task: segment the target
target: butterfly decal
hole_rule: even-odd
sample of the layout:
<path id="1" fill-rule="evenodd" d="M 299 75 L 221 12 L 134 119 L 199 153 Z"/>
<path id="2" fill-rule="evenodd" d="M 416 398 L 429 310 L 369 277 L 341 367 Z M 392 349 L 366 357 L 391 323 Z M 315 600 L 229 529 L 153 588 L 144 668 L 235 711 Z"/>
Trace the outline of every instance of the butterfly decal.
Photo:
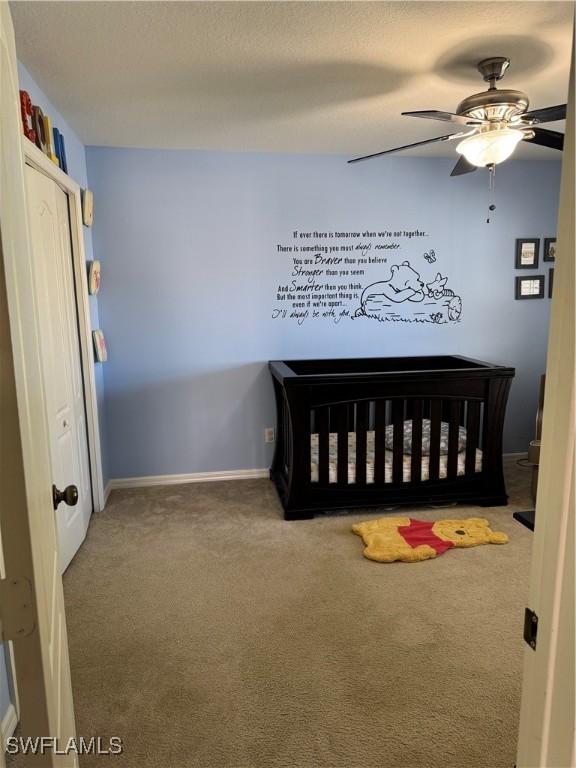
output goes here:
<path id="1" fill-rule="evenodd" d="M 430 264 L 436 262 L 436 257 L 434 249 L 430 249 L 430 251 L 423 254 L 425 260 Z"/>

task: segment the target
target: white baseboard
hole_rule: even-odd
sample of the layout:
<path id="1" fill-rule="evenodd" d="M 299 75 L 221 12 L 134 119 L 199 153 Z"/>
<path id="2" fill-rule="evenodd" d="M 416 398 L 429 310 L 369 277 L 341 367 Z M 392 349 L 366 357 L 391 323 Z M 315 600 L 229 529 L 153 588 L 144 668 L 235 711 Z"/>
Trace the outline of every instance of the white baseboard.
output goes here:
<path id="1" fill-rule="evenodd" d="M 233 480 L 260 479 L 269 477 L 269 469 L 251 469 L 247 470 L 233 470 L 209 472 L 147 476 L 112 479 L 108 481 L 105 491 L 105 502 L 107 501 L 111 491 L 115 489 L 123 489 L 182 484 L 212 482 Z M 527 452 L 504 454 L 504 458 L 511 461 L 527 458 Z"/>
<path id="2" fill-rule="evenodd" d="M 104 490 L 103 507 L 104 509 L 106 505 L 111 492 L 113 490 L 112 486 L 112 482 L 110 479 L 106 484 Z"/>
<path id="3" fill-rule="evenodd" d="M 2 743 L 2 750 L 5 751 L 8 738 L 12 736 L 18 723 L 18 716 L 14 704 L 10 703 L 0 723 L 0 735 Z"/>
<path id="4" fill-rule="evenodd" d="M 505 453 L 503 454 L 503 458 L 512 461 L 512 460 L 516 461 L 518 460 L 527 459 L 528 455 L 527 452 L 519 452 L 517 453 Z"/>
<path id="5" fill-rule="evenodd" d="M 234 470 L 210 472 L 148 476 L 111 479 L 107 485 L 107 493 L 114 489 L 135 488 L 181 484 L 237 480 L 269 478 L 269 469 L 249 469 L 247 470 Z"/>

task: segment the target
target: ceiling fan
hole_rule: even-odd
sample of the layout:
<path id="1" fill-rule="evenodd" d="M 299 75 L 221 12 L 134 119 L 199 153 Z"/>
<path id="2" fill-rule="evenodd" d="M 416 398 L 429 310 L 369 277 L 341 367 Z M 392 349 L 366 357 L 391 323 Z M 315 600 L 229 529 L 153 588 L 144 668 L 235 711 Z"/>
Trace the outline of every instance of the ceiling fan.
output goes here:
<path id="1" fill-rule="evenodd" d="M 428 139 L 411 144 L 353 159 L 347 162 L 353 163 L 433 143 L 461 139 L 455 149 L 461 156 L 450 175 L 457 176 L 475 171 L 479 166 L 492 168 L 511 156 L 520 140 L 560 150 L 563 150 L 564 134 L 559 132 L 537 127 L 537 124 L 561 120 L 566 118 L 566 104 L 527 112 L 530 100 L 522 91 L 497 89 L 495 83 L 502 79 L 511 62 L 506 57 L 492 57 L 480 61 L 477 67 L 485 82 L 489 83 L 488 90 L 469 96 L 460 103 L 455 113 L 433 110 L 403 112 L 402 115 L 438 120 L 468 126 L 469 130 Z"/>

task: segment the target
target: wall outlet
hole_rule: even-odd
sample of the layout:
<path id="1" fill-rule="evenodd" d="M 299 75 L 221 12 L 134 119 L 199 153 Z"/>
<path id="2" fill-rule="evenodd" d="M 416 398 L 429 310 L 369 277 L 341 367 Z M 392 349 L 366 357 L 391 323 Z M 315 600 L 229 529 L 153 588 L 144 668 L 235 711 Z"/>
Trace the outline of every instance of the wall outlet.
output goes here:
<path id="1" fill-rule="evenodd" d="M 271 427 L 269 427 L 264 429 L 264 437 L 265 443 L 274 443 L 275 441 L 275 428 Z"/>

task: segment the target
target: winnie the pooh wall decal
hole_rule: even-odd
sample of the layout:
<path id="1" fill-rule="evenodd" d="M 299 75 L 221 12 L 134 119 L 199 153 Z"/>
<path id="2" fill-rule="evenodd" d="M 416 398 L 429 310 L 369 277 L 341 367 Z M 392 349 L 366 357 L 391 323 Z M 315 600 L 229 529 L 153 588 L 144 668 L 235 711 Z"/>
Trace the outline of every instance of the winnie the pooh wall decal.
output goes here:
<path id="1" fill-rule="evenodd" d="M 411 265 L 409 261 L 405 261 L 400 264 L 392 264 L 389 279 L 370 284 L 363 290 L 360 300 L 360 306 L 356 311 L 354 317 L 358 318 L 364 316 L 383 322 L 427 322 L 439 324 L 459 321 L 462 311 L 462 299 L 446 286 L 449 279 L 438 271 L 433 280 L 425 284 L 421 276 Z"/>
<path id="2" fill-rule="evenodd" d="M 444 273 L 444 258 L 427 228 L 376 226 L 372 228 L 325 228 L 295 229 L 281 242 L 276 242 L 274 257 L 279 271 L 270 272 L 274 294 L 269 316 L 276 322 L 289 322 L 302 326 L 310 323 L 344 325 L 354 321 L 359 328 L 363 317 L 384 321 L 444 324 L 458 322 L 462 312 L 462 301 Z"/>

